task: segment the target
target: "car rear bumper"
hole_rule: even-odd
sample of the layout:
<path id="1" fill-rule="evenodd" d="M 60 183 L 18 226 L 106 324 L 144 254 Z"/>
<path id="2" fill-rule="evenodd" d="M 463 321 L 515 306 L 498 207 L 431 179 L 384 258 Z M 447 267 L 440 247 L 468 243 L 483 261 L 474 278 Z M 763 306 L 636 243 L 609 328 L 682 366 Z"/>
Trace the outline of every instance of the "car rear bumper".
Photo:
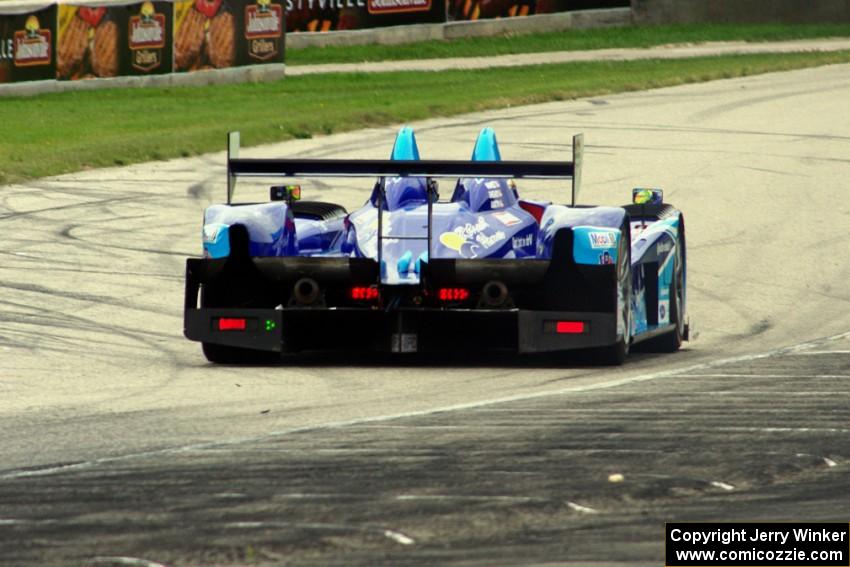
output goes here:
<path id="1" fill-rule="evenodd" d="M 515 309 L 490 310 L 480 309 L 400 309 L 392 311 L 344 308 L 243 309 L 196 308 L 185 310 L 184 333 L 189 340 L 263 351 L 297 352 L 303 350 L 360 349 L 391 352 L 417 352 L 509 349 L 522 353 L 562 351 L 611 345 L 616 342 L 616 316 L 612 313 L 561 311 L 538 311 Z"/>

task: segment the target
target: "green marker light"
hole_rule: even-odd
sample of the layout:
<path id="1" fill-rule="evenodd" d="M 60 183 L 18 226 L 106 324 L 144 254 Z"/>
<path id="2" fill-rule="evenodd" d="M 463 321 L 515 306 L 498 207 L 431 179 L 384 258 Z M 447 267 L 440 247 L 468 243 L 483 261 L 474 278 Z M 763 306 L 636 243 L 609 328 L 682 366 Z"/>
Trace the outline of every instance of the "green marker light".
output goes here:
<path id="1" fill-rule="evenodd" d="M 276 325 L 275 321 L 269 319 L 265 321 L 265 330 L 267 331 L 271 331 L 275 329 Z"/>

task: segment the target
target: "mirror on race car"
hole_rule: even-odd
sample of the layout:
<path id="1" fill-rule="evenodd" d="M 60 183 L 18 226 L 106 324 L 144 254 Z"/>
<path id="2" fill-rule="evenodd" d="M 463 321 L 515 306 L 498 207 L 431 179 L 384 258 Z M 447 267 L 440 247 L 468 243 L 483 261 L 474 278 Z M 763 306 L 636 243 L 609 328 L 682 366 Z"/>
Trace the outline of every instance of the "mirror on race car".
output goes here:
<path id="1" fill-rule="evenodd" d="M 659 205 L 663 203 L 663 190 L 659 189 L 641 188 L 634 188 L 632 191 L 632 203 L 639 205 Z"/>
<path id="2" fill-rule="evenodd" d="M 275 201 L 281 201 L 285 200 L 289 202 L 296 201 L 301 199 L 301 185 L 286 185 L 284 186 L 272 186 L 270 189 L 270 200 Z"/>

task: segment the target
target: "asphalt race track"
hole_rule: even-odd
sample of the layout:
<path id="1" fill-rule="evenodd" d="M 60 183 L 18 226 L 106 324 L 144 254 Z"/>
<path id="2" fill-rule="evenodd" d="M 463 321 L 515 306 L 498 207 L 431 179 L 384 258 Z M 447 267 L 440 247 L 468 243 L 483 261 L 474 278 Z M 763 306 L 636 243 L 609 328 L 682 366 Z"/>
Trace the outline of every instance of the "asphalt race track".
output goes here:
<path id="1" fill-rule="evenodd" d="M 498 111 L 414 124 L 423 158 L 466 158 L 481 126 L 495 127 L 505 159 L 568 159 L 571 134 L 586 133 L 583 203 L 625 204 L 632 186 L 658 186 L 686 213 L 689 253 L 689 314 L 696 339 L 675 355 L 634 354 L 621 369 L 591 367 L 579 360 L 456 353 L 439 357 L 403 359 L 363 355 L 302 356 L 272 367 L 214 367 L 205 361 L 198 345 L 182 338 L 182 278 L 184 257 L 199 254 L 202 207 L 225 198 L 224 154 L 76 174 L 1 189 L 0 287 L 0 565 L 662 565 L 664 521 L 850 521 L 850 181 L 850 66 L 844 65 Z M 387 157 L 395 129 L 384 128 L 247 150 L 242 155 L 260 157 Z M 340 186 L 304 184 L 305 197 L 358 206 L 368 196 L 369 182 L 347 180 Z M 567 187 L 519 185 L 524 196 L 567 200 Z M 262 198 L 262 187 L 244 185 L 236 194 Z"/>

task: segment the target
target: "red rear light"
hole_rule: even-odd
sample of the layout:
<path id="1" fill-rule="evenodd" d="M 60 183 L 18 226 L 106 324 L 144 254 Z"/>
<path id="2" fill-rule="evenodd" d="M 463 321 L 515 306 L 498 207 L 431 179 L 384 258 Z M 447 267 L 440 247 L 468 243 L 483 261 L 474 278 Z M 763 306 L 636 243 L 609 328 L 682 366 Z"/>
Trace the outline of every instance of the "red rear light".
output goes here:
<path id="1" fill-rule="evenodd" d="M 438 291 L 438 299 L 441 301 L 453 302 L 454 301 L 463 301 L 468 299 L 470 295 L 469 289 L 464 288 L 440 288 Z"/>
<path id="2" fill-rule="evenodd" d="M 377 300 L 380 297 L 380 293 L 377 287 L 358 286 L 351 288 L 350 298 L 354 300 L 365 301 Z"/>
<path id="3" fill-rule="evenodd" d="M 219 318 L 218 321 L 217 327 L 219 331 L 244 331 L 247 327 L 247 320 L 244 318 Z"/>
<path id="4" fill-rule="evenodd" d="M 585 329 L 585 323 L 582 321 L 556 321 L 556 333 L 561 334 L 579 334 L 584 333 Z"/>

